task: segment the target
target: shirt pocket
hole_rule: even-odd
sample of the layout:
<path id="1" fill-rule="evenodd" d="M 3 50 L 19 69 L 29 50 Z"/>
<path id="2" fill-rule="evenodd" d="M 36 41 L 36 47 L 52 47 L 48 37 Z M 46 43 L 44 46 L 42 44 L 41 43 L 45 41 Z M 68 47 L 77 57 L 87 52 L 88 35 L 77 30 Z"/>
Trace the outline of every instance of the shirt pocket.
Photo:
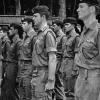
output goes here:
<path id="1" fill-rule="evenodd" d="M 29 43 L 28 43 L 22 47 L 22 50 L 25 56 L 26 54 L 28 56 L 31 52 L 31 46 L 30 48 Z"/>
<path id="2" fill-rule="evenodd" d="M 36 43 L 36 50 L 37 54 L 41 54 L 43 52 L 44 48 L 44 43 L 43 39 L 41 40 L 37 40 Z"/>
<path id="3" fill-rule="evenodd" d="M 98 54 L 99 52 L 97 47 L 95 43 L 91 41 L 88 41 L 88 40 L 84 42 L 82 47 L 82 51 L 83 55 L 86 59 L 91 59 L 95 58 Z"/>

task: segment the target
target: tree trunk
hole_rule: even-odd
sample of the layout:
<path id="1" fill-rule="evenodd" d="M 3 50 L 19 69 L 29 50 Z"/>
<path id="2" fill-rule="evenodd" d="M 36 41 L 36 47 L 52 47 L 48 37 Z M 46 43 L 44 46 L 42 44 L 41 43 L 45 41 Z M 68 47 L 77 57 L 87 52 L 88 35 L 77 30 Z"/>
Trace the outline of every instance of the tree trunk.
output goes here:
<path id="1" fill-rule="evenodd" d="M 59 12 L 59 16 L 60 16 L 62 20 L 66 18 L 66 0 L 59 0 L 60 9 Z"/>
<path id="2" fill-rule="evenodd" d="M 21 13 L 21 7 L 20 0 L 15 0 L 16 8 L 16 15 L 20 15 Z"/>

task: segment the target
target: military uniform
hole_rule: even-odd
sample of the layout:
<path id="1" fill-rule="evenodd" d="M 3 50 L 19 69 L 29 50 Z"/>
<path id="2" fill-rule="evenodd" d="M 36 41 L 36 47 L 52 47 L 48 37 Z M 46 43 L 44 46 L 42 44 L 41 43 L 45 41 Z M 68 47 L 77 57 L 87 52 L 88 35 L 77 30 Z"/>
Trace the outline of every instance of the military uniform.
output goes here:
<path id="1" fill-rule="evenodd" d="M 75 62 L 76 64 L 79 68 L 79 75 L 76 81 L 75 90 L 75 99 L 78 100 L 100 100 L 100 31 L 98 27 L 98 22 L 96 18 L 99 12 L 98 12 L 100 9 L 100 5 L 98 0 L 81 0 L 79 4 L 79 8 L 77 10 L 79 14 L 80 19 L 84 22 L 84 26 L 83 30 L 81 34 L 80 40 L 78 46 L 79 49 L 77 54 L 75 56 Z M 90 7 L 91 9 L 92 6 L 95 10 L 94 12 L 88 13 L 91 11 Z M 80 7 L 84 5 L 85 5 L 89 6 L 87 7 L 82 8 Z M 81 14 L 82 14 L 82 16 L 81 18 Z M 86 13 L 85 11 L 86 9 Z M 85 12 L 85 16 L 84 14 Z"/>
<path id="2" fill-rule="evenodd" d="M 78 38 L 79 35 L 75 32 L 71 32 L 71 33 L 68 34 L 70 35 L 67 35 L 64 41 L 63 50 L 63 56 L 61 66 L 61 71 L 63 75 L 63 79 L 65 80 L 65 91 L 68 92 L 73 92 L 74 88 L 74 82 L 73 84 L 74 80 L 73 82 L 74 78 L 72 80 L 72 74 L 74 67 L 74 59 L 76 51 L 76 45 Z"/>
<path id="3" fill-rule="evenodd" d="M 36 41 L 34 45 L 32 56 L 32 65 L 34 66 L 33 75 L 31 83 L 32 87 L 32 100 L 52 100 L 51 93 L 49 91 L 45 91 L 45 86 L 48 80 L 48 53 L 54 51 L 52 52 L 56 52 L 56 47 L 55 36 L 52 30 L 49 29 L 48 26 L 43 26 L 43 28 L 38 32 Z"/>
<path id="4" fill-rule="evenodd" d="M 29 34 L 31 35 L 26 35 L 21 45 L 20 50 L 19 65 L 19 70 L 18 74 L 19 82 L 19 92 L 21 100 L 30 100 L 31 98 L 31 86 L 30 82 L 31 84 L 32 72 L 32 68 L 33 70 L 32 65 L 32 39 L 35 34 L 34 30 L 31 30 Z"/>
<path id="5" fill-rule="evenodd" d="M 59 36 L 56 38 L 57 52 L 57 62 L 56 75 L 55 89 L 55 91 L 56 99 L 59 100 L 65 100 L 64 86 L 63 85 L 62 75 L 59 69 L 60 69 L 62 60 L 63 52 L 62 48 L 63 50 L 62 46 L 63 48 L 63 41 L 65 37 L 66 39 L 66 35 L 62 32 L 59 32 Z"/>
<path id="6" fill-rule="evenodd" d="M 75 90 L 75 94 L 76 100 L 99 100 L 100 88 L 100 75 L 99 77 L 100 71 L 100 55 L 99 53 L 100 49 L 99 45 L 100 47 L 100 32 L 98 32 L 97 22 L 96 21 L 94 22 L 90 25 L 88 29 L 86 28 L 85 27 L 82 33 L 82 37 L 81 35 L 80 41 L 78 47 L 79 45 L 79 50 L 78 54 L 76 54 L 75 58 L 75 62 L 76 64 L 79 68 L 79 75 L 76 82 Z"/>
<path id="7" fill-rule="evenodd" d="M 17 96 L 16 91 L 16 80 L 18 69 L 18 64 L 19 50 L 20 45 L 21 41 L 18 36 L 19 35 L 15 35 L 13 38 L 11 45 L 10 43 L 10 48 L 9 46 L 9 42 L 6 43 L 5 49 L 7 50 L 8 48 L 9 50 L 5 52 L 7 53 L 5 54 L 3 53 L 5 59 L 4 59 L 6 62 L 5 74 L 4 79 L 2 85 L 2 95 L 1 100 L 16 100 Z"/>
<path id="8" fill-rule="evenodd" d="M 2 42 L 2 52 L 3 60 L 2 58 L 3 66 L 3 72 L 2 70 L 3 74 L 2 72 L 3 76 L 1 77 L 4 77 L 4 75 L 6 67 L 7 54 L 10 47 L 10 43 L 11 43 L 8 37 L 3 37 Z"/>

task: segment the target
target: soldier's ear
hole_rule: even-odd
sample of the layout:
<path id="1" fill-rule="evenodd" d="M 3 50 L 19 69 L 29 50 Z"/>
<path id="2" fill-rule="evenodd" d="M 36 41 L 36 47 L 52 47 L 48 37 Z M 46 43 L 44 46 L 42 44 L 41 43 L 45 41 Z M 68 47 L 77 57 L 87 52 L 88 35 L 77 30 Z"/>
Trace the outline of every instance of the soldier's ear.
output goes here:
<path id="1" fill-rule="evenodd" d="M 90 6 L 90 9 L 91 13 L 95 12 L 95 6 Z"/>
<path id="2" fill-rule="evenodd" d="M 46 16 L 44 15 L 41 16 L 43 17 L 41 18 L 46 19 Z"/>

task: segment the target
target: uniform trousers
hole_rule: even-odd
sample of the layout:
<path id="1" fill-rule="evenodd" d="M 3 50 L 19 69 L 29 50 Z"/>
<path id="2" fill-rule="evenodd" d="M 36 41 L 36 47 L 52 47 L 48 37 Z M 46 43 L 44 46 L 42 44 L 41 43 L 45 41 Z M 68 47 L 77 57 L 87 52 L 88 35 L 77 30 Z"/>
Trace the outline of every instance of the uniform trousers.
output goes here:
<path id="1" fill-rule="evenodd" d="M 19 64 L 19 69 L 18 76 L 19 84 L 18 88 L 19 92 L 20 100 L 31 100 L 31 85 L 32 71 L 32 66 L 31 61 L 20 61 Z"/>
<path id="2" fill-rule="evenodd" d="M 32 94 L 32 99 L 30 100 L 53 100 L 53 91 L 45 91 L 45 86 L 48 80 L 48 66 L 42 66 L 44 67 L 39 66 L 38 67 L 34 67 L 33 72 L 32 80 L 31 80 Z"/>
<path id="3" fill-rule="evenodd" d="M 79 68 L 79 75 L 76 81 L 75 90 L 75 100 L 100 100 L 100 69 L 87 69 L 80 67 Z"/>

